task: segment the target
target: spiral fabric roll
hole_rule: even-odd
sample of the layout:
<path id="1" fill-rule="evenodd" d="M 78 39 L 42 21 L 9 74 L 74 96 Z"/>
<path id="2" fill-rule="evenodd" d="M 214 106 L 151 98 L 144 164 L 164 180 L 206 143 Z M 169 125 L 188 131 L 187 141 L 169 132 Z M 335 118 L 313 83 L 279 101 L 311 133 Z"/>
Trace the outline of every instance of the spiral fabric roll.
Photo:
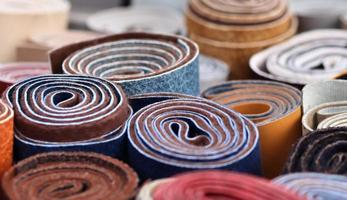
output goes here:
<path id="1" fill-rule="evenodd" d="M 260 133 L 260 141 L 262 153 L 261 159 L 262 161 L 264 174 L 268 177 L 273 177 L 278 175 L 282 170 L 292 145 L 301 135 L 301 127 L 300 123 L 301 115 L 301 92 L 295 88 L 285 84 L 269 81 L 246 80 L 242 81 L 232 81 L 212 87 L 203 92 L 202 96 L 241 113 L 256 124 Z"/>
<path id="2" fill-rule="evenodd" d="M 303 85 L 314 82 L 331 79 L 347 68 L 347 52 L 346 48 L 347 40 L 347 31 L 341 30 L 328 29 L 322 30 L 312 31 L 300 34 L 294 37 L 288 41 L 265 50 L 253 56 L 250 61 L 251 68 L 255 73 L 264 78 L 288 83 L 296 85 Z"/>
<path id="3" fill-rule="evenodd" d="M 284 186 L 302 196 L 306 196 L 308 200 L 347 200 L 347 196 L 346 192 L 347 188 L 347 177 L 339 175 L 330 175 L 318 173 L 296 173 L 292 174 L 284 175 L 283 176 L 276 178 L 273 182 L 280 185 Z"/>
<path id="4" fill-rule="evenodd" d="M 301 138 L 295 146 L 293 151 L 290 156 L 285 169 L 285 173 L 302 172 L 316 172 L 336 174 L 346 175 L 347 173 L 346 161 L 344 156 L 345 154 L 345 148 L 347 144 L 347 127 L 340 127 L 334 128 L 322 129 L 315 131 Z"/>
<path id="5" fill-rule="evenodd" d="M 186 13 L 186 21 L 188 34 L 192 39 L 198 43 L 202 53 L 211 56 L 216 57 L 225 61 L 231 66 L 231 78 L 242 79 L 250 78 L 252 74 L 248 66 L 248 60 L 253 54 L 263 49 L 283 41 L 295 34 L 297 27 L 297 20 L 292 16 L 287 7 L 287 1 L 283 0 L 242 1 L 234 0 L 228 1 L 196 0 L 190 0 L 188 9 Z"/>
<path id="6" fill-rule="evenodd" d="M 174 177 L 171 179 L 164 179 L 150 183 L 144 186 L 137 197 L 137 200 L 172 200 L 183 199 L 187 200 L 206 199 L 223 199 L 227 200 L 231 199 L 246 200 L 303 200 L 304 198 L 299 196 L 295 193 L 288 190 L 283 187 L 273 184 L 271 182 L 264 179 L 242 174 L 223 171 L 203 171 L 199 172 L 189 173 Z"/>
<path id="7" fill-rule="evenodd" d="M 175 92 L 193 95 L 198 95 L 199 91 L 198 46 L 190 40 L 184 37 L 155 34 L 141 33 L 126 33 L 106 37 L 66 46 L 52 52 L 50 56 L 52 67 L 54 73 L 82 74 L 100 77 L 111 81 L 120 84 L 128 96 L 146 93 L 159 92 Z"/>
<path id="8" fill-rule="evenodd" d="M 73 200 L 82 199 L 86 200 L 103 199 L 110 199 L 128 200 L 135 194 L 135 190 L 138 182 L 138 178 L 135 172 L 127 165 L 120 161 L 107 156 L 93 153 L 71 152 L 70 153 L 54 152 L 55 153 L 40 154 L 26 159 L 20 162 L 8 170 L 2 179 L 2 189 L 5 195 L 5 199 L 12 200 L 18 200 L 25 199 L 29 200 L 44 199 L 69 199 Z"/>
<path id="9" fill-rule="evenodd" d="M 12 109 L 6 104 L 1 100 L 0 101 L 0 156 L 1 154 L 0 161 L 0 177 L 2 177 L 3 173 L 12 165 L 13 149 L 13 119 L 14 117 Z"/>
<path id="10" fill-rule="evenodd" d="M 119 86 L 105 80 L 94 77 L 65 75 L 48 75 L 31 78 L 18 83 L 9 88 L 3 96 L 15 111 L 15 154 L 17 161 L 32 155 L 43 152 L 54 151 L 94 151 L 122 159 L 124 155 L 125 131 L 125 125 L 128 119 L 131 115 L 131 111 L 124 93 Z"/>
<path id="11" fill-rule="evenodd" d="M 52 73 L 50 71 L 50 67 L 48 63 L 34 62 L 20 62 L 18 63 L 0 64 L 0 93 L 3 93 L 6 89 L 8 87 L 12 85 L 13 84 L 25 79 L 40 75 L 48 74 Z"/>
<path id="12" fill-rule="evenodd" d="M 178 95 L 161 95 L 159 94 L 156 99 L 154 95 L 146 99 L 143 98 L 137 99 L 137 103 L 145 107 L 139 109 L 132 117 L 128 124 L 128 158 L 129 163 L 139 174 L 142 179 L 150 178 L 155 179 L 166 177 L 182 172 L 200 169 L 225 169 L 246 172 L 256 174 L 260 174 L 260 167 L 258 139 L 258 132 L 254 124 L 239 114 L 215 103 L 196 97 L 182 97 Z"/>

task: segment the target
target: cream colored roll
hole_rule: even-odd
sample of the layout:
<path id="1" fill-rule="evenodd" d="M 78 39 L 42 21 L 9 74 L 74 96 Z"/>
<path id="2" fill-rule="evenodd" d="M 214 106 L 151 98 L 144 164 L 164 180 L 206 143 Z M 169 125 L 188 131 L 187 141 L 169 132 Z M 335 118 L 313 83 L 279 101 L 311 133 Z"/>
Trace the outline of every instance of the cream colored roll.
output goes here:
<path id="1" fill-rule="evenodd" d="M 153 193 L 158 186 L 168 182 L 175 180 L 172 178 L 168 178 L 164 179 L 160 179 L 146 183 L 141 189 L 136 198 L 136 200 L 152 200 Z"/>
<path id="2" fill-rule="evenodd" d="M 37 33 L 44 33 L 57 32 L 65 30 L 67 26 L 69 9 L 70 9 L 70 4 L 65 0 L 32 0 L 28 1 L 20 0 L 0 0 L 0 25 L 1 29 L 0 34 L 0 40 L 1 44 L 0 51 L 0 62 L 15 61 L 15 52 L 17 45 L 23 42 L 31 35 Z"/>

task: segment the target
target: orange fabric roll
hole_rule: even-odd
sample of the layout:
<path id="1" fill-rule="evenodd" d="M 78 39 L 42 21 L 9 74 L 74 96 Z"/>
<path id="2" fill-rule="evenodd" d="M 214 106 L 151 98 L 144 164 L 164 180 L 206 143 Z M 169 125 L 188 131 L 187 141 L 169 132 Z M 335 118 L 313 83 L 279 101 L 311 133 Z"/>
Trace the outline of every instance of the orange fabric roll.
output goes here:
<path id="1" fill-rule="evenodd" d="M 6 104 L 2 101 L 0 99 L 0 178 L 6 170 L 10 168 L 12 164 L 13 150 L 13 112 L 11 108 Z"/>

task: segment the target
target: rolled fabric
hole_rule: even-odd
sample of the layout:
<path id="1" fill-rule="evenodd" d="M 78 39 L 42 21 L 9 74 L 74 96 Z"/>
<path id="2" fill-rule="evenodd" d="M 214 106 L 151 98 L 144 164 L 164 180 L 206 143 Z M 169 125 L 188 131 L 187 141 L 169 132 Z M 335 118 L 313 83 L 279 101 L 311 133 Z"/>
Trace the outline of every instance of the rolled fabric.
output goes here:
<path id="1" fill-rule="evenodd" d="M 139 174 L 142 180 L 149 178 L 156 179 L 170 176 L 182 172 L 201 169 L 225 169 L 246 172 L 261 175 L 261 169 L 259 157 L 259 137 L 257 129 L 253 123 L 239 114 L 229 109 L 210 101 L 201 98 L 169 94 L 145 95 L 136 99 L 131 100 L 132 104 L 141 105 L 132 107 L 137 111 L 132 117 L 128 124 L 128 162 Z"/>
<path id="2" fill-rule="evenodd" d="M 40 62 L 19 62 L 17 63 L 0 64 L 0 92 L 1 94 L 10 86 L 22 80 L 36 76 L 40 75 L 49 74 L 51 73 L 50 67 L 48 63 Z"/>
<path id="3" fill-rule="evenodd" d="M 137 173 L 131 169 L 128 165 L 120 161 L 104 155 L 94 153 L 70 152 L 55 152 L 53 153 L 40 154 L 26 159 L 18 163 L 9 170 L 6 173 L 2 179 L 2 189 L 5 196 L 5 200 L 18 200 L 25 199 L 29 200 L 44 199 L 83 199 L 87 200 L 102 199 L 112 199 L 127 200 L 134 196 L 138 181 Z"/>
<path id="4" fill-rule="evenodd" d="M 292 174 L 284 175 L 273 180 L 274 183 L 284 186 L 302 196 L 306 196 L 307 200 L 347 200 L 347 196 L 346 192 L 347 188 L 347 177 L 340 175 L 331 175 L 319 173 L 294 173 Z"/>
<path id="5" fill-rule="evenodd" d="M 235 173 L 224 171 L 202 171 L 200 172 L 188 173 L 174 177 L 170 179 L 163 179 L 145 185 L 140 191 L 137 200 L 170 200 L 183 199 L 187 200 L 204 199 L 223 199 L 227 200 L 231 199 L 246 200 L 304 200 L 305 198 L 300 196 L 293 192 L 284 188 L 284 187 L 273 184 L 269 181 L 264 179 L 248 175 Z"/>
<path id="6" fill-rule="evenodd" d="M 131 115 L 131 110 L 123 92 L 120 87 L 108 81 L 94 77 L 66 75 L 46 75 L 27 79 L 12 86 L 7 90 L 3 97 L 14 110 L 15 114 L 15 156 L 16 160 L 21 160 L 32 155 L 39 153 L 53 151 L 92 151 L 105 154 L 114 157 L 124 159 L 125 132 L 127 120 Z"/>
<path id="7" fill-rule="evenodd" d="M 346 161 L 344 159 L 345 148 L 347 143 L 347 127 L 339 127 L 337 128 L 331 128 L 316 130 L 309 134 L 302 137 L 295 146 L 289 158 L 285 168 L 285 173 L 302 172 L 316 172 L 347 175 Z"/>
<path id="8" fill-rule="evenodd" d="M 12 164 L 13 150 L 13 120 L 14 116 L 13 111 L 10 107 L 1 100 L 0 101 L 0 153 L 1 157 L 0 162 L 0 177 L 2 177 L 3 173 L 8 169 L 10 168 Z"/>
<path id="9" fill-rule="evenodd" d="M 128 96 L 146 93 L 159 92 L 175 92 L 195 95 L 199 95 L 199 79 L 198 58 L 199 50 L 197 45 L 189 39 L 179 36 L 142 33 L 127 33 L 123 34 L 118 34 L 79 43 L 68 45 L 51 52 L 50 57 L 53 73 L 82 74 L 96 76 L 109 80 L 122 86 Z"/>
<path id="10" fill-rule="evenodd" d="M 347 43 L 347 31 L 341 30 L 328 29 L 326 30 L 319 30 L 302 33 L 285 42 L 258 53 L 251 58 L 250 62 L 250 66 L 253 71 L 260 76 L 267 79 L 279 81 L 301 86 L 309 83 L 331 79 L 338 74 L 347 69 L 347 51 L 345 47 Z"/>
<path id="11" fill-rule="evenodd" d="M 32 0 L 28 1 L 18 0 L 0 0 L 0 27 L 3 27 L 0 33 L 0 40 L 1 44 L 0 53 L 0 62 L 10 62 L 15 60 L 15 54 L 16 46 L 23 42 L 31 35 L 37 33 L 49 33 L 62 31 L 66 29 L 68 21 L 68 16 L 70 5 L 68 1 L 64 0 Z"/>
<path id="12" fill-rule="evenodd" d="M 229 1 L 197 0 L 189 0 L 189 8 L 186 12 L 186 21 L 188 34 L 192 39 L 198 43 L 202 53 L 211 56 L 216 57 L 223 60 L 229 64 L 231 68 L 231 78 L 240 79 L 250 78 L 252 74 L 248 66 L 248 60 L 253 54 L 263 49 L 283 41 L 295 34 L 297 27 L 297 20 L 292 16 L 287 7 L 287 0 L 246 1 L 248 2 L 233 0 Z"/>
<path id="13" fill-rule="evenodd" d="M 260 136 L 261 158 L 263 166 L 263 172 L 268 177 L 274 177 L 279 175 L 283 168 L 289 154 L 292 146 L 301 135 L 301 126 L 300 122 L 301 116 L 301 92 L 297 89 L 288 85 L 276 82 L 256 80 L 246 80 L 242 81 L 232 81 L 209 88 L 202 93 L 202 96 L 215 102 L 241 113 L 256 124 L 259 130 Z"/>

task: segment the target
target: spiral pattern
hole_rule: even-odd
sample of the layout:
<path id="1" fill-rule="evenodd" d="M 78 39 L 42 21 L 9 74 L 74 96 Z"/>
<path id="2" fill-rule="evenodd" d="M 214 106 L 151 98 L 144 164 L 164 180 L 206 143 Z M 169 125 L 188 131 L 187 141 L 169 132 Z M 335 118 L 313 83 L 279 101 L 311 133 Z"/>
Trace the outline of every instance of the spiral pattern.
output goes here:
<path id="1" fill-rule="evenodd" d="M 331 128 L 318 130 L 311 133 L 301 138 L 295 146 L 293 151 L 289 158 L 285 170 L 286 173 L 299 172 L 316 172 L 347 175 L 347 162 L 345 158 L 345 149 L 347 142 L 347 127 L 340 127 L 338 128 Z"/>
<path id="2" fill-rule="evenodd" d="M 337 175 L 331 175 L 316 173 L 293 173 L 295 174 L 290 174 L 279 177 L 274 180 L 274 183 L 282 185 L 295 192 L 303 196 L 307 197 L 308 200 L 323 200 L 321 199 L 328 200 L 347 200 L 347 196 L 346 192 L 347 188 L 347 179 L 345 176 Z"/>
<path id="3" fill-rule="evenodd" d="M 347 42 L 347 31 L 339 30 L 320 30 L 303 33 L 294 37 L 288 41 L 268 49 L 253 56 L 250 62 L 250 66 L 254 72 L 261 76 L 269 79 L 276 80 L 293 84 L 302 85 L 313 82 L 330 79 L 334 77 L 347 68 L 347 52 L 346 48 Z"/>
<path id="4" fill-rule="evenodd" d="M 160 178 L 164 177 L 188 170 L 203 169 L 229 169 L 248 172 L 256 174 L 260 174 L 260 167 L 258 147 L 258 132 L 254 124 L 239 114 L 215 103 L 195 97 L 180 98 L 158 101 L 139 110 L 131 119 L 128 125 L 129 153 L 129 164 L 144 178 Z"/>
<path id="5" fill-rule="evenodd" d="M 131 110 L 123 92 L 119 86 L 105 80 L 93 77 L 65 75 L 46 75 L 32 78 L 18 83 L 9 88 L 4 95 L 4 97 L 14 110 L 15 116 L 16 139 L 19 144 L 16 147 L 16 152 L 22 155 L 33 154 L 37 151 L 46 151 L 39 148 L 46 148 L 51 150 L 66 147 L 66 149 L 81 146 L 82 150 L 85 150 L 96 144 L 110 145 L 109 142 L 121 141 L 125 131 L 125 125 L 131 114 Z M 112 148 L 105 151 L 111 155 L 116 152 L 111 152 Z M 102 146 L 95 149 L 102 152 Z"/>
<path id="6" fill-rule="evenodd" d="M 13 149 L 13 116 L 14 118 L 13 110 L 6 104 L 1 100 L 0 101 L 0 156 L 0 177 L 2 177 L 3 173 L 12 165 Z"/>
<path id="7" fill-rule="evenodd" d="M 24 160 L 20 162 L 7 171 L 2 180 L 2 188 L 5 195 L 5 199 L 17 200 L 24 199 L 30 200 L 39 199 L 83 199 L 87 200 L 102 199 L 114 199 L 125 200 L 129 199 L 134 195 L 138 180 L 136 173 L 127 165 L 120 161 L 103 155 L 92 153 L 72 152 L 68 153 L 56 152 L 54 153 L 40 154 Z"/>

